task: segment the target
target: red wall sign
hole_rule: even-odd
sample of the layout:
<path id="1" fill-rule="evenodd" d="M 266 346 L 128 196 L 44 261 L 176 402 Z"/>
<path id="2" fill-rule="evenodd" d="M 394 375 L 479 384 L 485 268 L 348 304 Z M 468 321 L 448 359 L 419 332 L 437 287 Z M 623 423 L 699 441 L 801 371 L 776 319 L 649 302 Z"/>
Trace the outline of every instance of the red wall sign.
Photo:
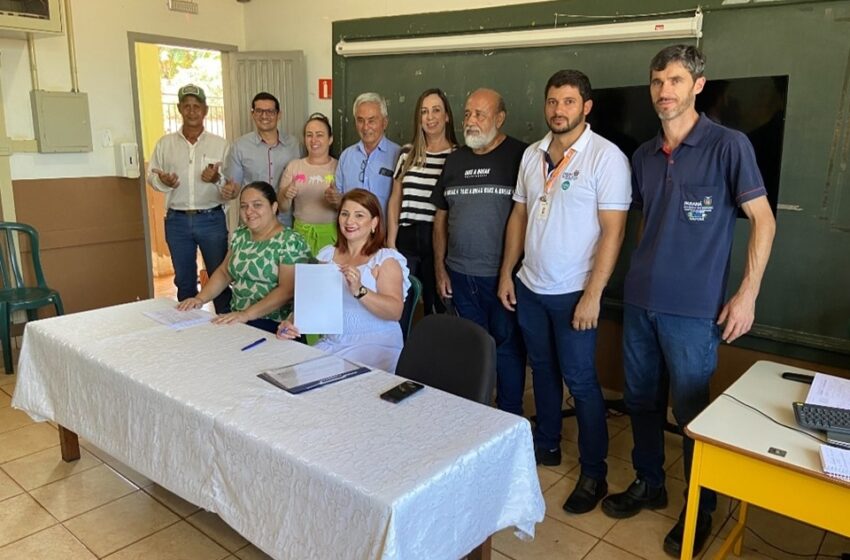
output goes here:
<path id="1" fill-rule="evenodd" d="M 318 99 L 331 99 L 333 91 L 332 79 L 328 78 L 318 79 Z"/>

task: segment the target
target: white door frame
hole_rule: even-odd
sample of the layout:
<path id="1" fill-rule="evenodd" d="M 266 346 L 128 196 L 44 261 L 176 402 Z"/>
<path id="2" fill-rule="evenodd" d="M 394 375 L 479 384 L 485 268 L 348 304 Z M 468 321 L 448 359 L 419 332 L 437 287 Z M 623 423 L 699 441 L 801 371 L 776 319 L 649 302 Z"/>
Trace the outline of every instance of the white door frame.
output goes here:
<path id="1" fill-rule="evenodd" d="M 141 116 L 139 102 L 139 90 L 137 76 L 136 51 L 136 43 L 161 44 L 180 48 L 214 50 L 224 53 L 237 51 L 239 49 L 234 45 L 200 41 L 183 38 L 133 32 L 128 32 L 128 42 L 130 62 L 130 69 L 133 103 L 136 143 L 139 150 L 140 164 L 143 159 L 143 149 Z M 152 268 L 151 245 L 150 233 L 147 210 L 147 185 L 143 166 L 141 166 L 142 174 L 139 180 L 147 267 L 148 296 L 153 298 L 154 290 Z M 225 129 L 229 138 L 231 134 L 227 124 L 228 120 L 227 115 L 228 92 L 226 86 L 223 91 L 225 111 Z M 222 55 L 222 80 L 225 84 L 228 71 L 225 61 L 226 57 Z"/>

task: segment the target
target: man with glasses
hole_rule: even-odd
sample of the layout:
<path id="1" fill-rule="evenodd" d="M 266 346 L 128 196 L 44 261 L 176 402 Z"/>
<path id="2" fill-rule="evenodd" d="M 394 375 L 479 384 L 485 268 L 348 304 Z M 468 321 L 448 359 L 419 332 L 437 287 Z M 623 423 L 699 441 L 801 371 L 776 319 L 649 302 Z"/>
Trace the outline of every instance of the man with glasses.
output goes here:
<path id="1" fill-rule="evenodd" d="M 303 149 L 298 139 L 294 136 L 279 130 L 281 115 L 279 99 L 267 92 L 260 92 L 253 97 L 251 111 L 256 130 L 238 138 L 232 147 L 225 172 L 231 181 L 230 189 L 234 198 L 242 186 L 257 181 L 265 181 L 277 189 L 284 170 L 289 162 L 304 155 Z M 290 210 L 278 215 L 278 219 L 286 225 L 291 225 L 292 221 Z"/>
<path id="2" fill-rule="evenodd" d="M 376 93 L 368 92 L 360 95 L 356 98 L 353 107 L 354 118 L 360 141 L 344 150 L 340 156 L 335 178 L 337 189 L 341 194 L 357 188 L 363 188 L 375 194 L 379 199 L 384 216 L 386 216 L 388 200 L 392 189 L 393 174 L 400 150 L 400 146 L 383 136 L 388 123 L 388 113 L 385 99 Z"/>
<path id="3" fill-rule="evenodd" d="M 177 288 L 177 297 L 180 301 L 198 295 L 197 252 L 200 248 L 206 268 L 211 273 L 222 263 L 227 252 L 227 225 L 222 203 L 234 196 L 226 190 L 227 182 L 220 169 L 228 156 L 228 144 L 225 139 L 204 130 L 204 120 L 208 111 L 205 93 L 200 87 L 189 84 L 178 90 L 178 109 L 183 121 L 181 129 L 163 137 L 158 141 L 150 162 L 148 181 L 154 189 L 166 193 L 165 234 L 175 273 L 174 282 Z M 226 289 L 213 301 L 218 314 L 229 312 L 230 290 Z"/>

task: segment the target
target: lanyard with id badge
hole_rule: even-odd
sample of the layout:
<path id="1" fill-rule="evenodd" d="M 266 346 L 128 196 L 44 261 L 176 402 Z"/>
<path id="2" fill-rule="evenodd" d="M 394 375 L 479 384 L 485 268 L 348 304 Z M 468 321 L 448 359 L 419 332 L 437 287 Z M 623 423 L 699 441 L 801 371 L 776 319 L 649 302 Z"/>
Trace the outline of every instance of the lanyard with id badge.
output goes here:
<path id="1" fill-rule="evenodd" d="M 569 148 L 556 168 L 549 173 L 547 171 L 548 166 L 545 155 L 542 162 L 544 182 L 544 188 L 539 200 L 537 219 L 544 220 L 548 218 L 550 206 L 550 192 L 554 183 L 557 181 L 569 164 L 576 152 L 573 148 Z"/>

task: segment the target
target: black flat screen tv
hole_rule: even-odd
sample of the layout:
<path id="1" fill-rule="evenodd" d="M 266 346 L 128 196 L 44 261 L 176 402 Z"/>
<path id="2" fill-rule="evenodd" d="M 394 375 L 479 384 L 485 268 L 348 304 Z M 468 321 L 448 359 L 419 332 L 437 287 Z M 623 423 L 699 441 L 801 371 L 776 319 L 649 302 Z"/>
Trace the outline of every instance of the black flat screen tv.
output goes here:
<path id="1" fill-rule="evenodd" d="M 710 80 L 696 99 L 696 109 L 722 125 L 745 132 L 753 145 L 757 161 L 768 192 L 768 199 L 775 214 L 779 188 L 788 82 L 788 75 Z M 618 145 L 629 158 L 640 144 L 656 136 L 660 129 L 660 122 L 652 107 L 648 85 L 595 89 L 593 109 L 587 119 L 594 131 Z"/>

